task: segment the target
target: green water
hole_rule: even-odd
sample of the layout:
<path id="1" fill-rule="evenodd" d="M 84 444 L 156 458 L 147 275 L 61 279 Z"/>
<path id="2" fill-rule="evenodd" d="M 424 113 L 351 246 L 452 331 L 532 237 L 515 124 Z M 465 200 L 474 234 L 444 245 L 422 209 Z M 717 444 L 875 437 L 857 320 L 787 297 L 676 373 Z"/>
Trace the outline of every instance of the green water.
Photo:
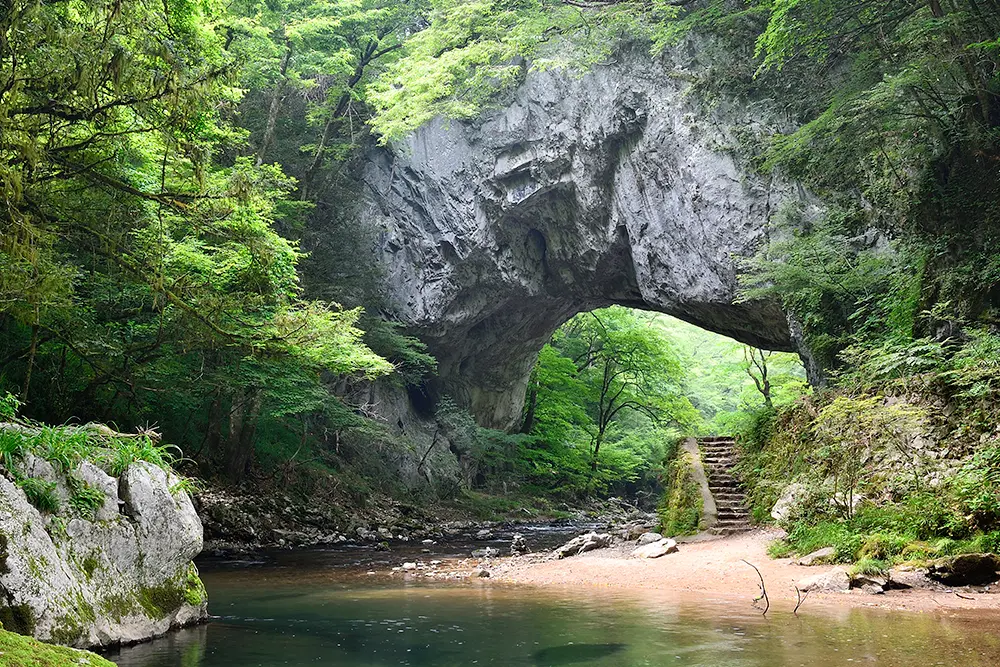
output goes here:
<path id="1" fill-rule="evenodd" d="M 212 623 L 108 655 L 122 667 L 187 667 L 456 665 L 584 665 L 588 666 L 693 665 L 717 667 L 839 667 L 851 665 L 992 667 L 1000 663 L 1000 618 L 996 614 L 961 617 L 825 607 L 807 602 L 797 617 L 779 609 L 762 618 L 743 599 L 719 600 L 678 597 L 659 591 L 625 595 L 598 589 L 554 591 L 502 586 L 485 582 L 432 585 L 354 575 L 298 559 L 283 565 L 205 571 L 204 578 L 211 596 Z"/>

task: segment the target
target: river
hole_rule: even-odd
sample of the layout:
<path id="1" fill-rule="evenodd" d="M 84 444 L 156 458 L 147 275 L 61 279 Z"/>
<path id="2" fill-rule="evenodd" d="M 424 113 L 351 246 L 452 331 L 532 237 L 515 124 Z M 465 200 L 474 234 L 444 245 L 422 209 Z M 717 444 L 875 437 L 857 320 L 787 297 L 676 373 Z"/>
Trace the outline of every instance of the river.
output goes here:
<path id="1" fill-rule="evenodd" d="M 343 549 L 274 553 L 262 562 L 202 562 L 203 578 L 210 595 L 211 622 L 148 643 L 113 651 L 107 656 L 121 667 L 301 667 L 322 665 L 359 667 L 401 665 L 450 667 L 464 665 L 545 666 L 571 665 L 620 667 L 673 665 L 718 667 L 842 667 L 849 665 L 991 667 L 1000 664 L 1000 617 L 990 614 L 936 615 L 806 604 L 797 616 L 773 610 L 765 619 L 742 599 L 706 599 L 660 591 L 624 593 L 601 589 L 530 588 L 496 584 L 486 580 L 426 583 L 404 577 L 367 574 L 372 565 L 401 562 L 400 554 Z"/>

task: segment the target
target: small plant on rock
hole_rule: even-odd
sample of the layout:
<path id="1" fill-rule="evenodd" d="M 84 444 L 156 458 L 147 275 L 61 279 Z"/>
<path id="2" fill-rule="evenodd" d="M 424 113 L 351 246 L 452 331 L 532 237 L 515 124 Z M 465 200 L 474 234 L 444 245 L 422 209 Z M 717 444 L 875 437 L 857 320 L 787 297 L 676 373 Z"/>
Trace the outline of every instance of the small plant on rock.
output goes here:
<path id="1" fill-rule="evenodd" d="M 59 500 L 55 493 L 56 487 L 56 482 L 50 482 L 37 478 L 25 478 L 16 483 L 24 492 L 29 502 L 38 510 L 45 513 L 54 513 L 58 512 L 60 505 Z"/>
<path id="2" fill-rule="evenodd" d="M 68 476 L 68 482 L 71 492 L 70 505 L 73 510 L 82 516 L 91 519 L 95 517 L 97 512 L 103 505 L 105 501 L 105 495 L 102 491 L 91 486 L 82 480 L 74 476 Z"/>

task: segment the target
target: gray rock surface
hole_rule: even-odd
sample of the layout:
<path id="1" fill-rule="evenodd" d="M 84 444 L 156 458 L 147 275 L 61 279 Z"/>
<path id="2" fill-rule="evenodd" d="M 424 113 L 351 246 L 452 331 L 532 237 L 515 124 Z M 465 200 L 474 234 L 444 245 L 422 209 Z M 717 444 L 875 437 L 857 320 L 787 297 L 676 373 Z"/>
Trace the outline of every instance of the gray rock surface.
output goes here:
<path id="1" fill-rule="evenodd" d="M 105 501 L 93 516 L 82 516 L 63 500 L 72 496 L 65 477 L 39 458 L 28 456 L 22 469 L 55 482 L 61 510 L 54 515 L 42 514 L 29 503 L 22 489 L 0 475 L 0 614 L 6 628 L 52 642 L 87 647 L 140 641 L 207 618 L 207 597 L 192 560 L 202 549 L 202 526 L 187 493 L 174 487 L 179 479 L 148 463 L 132 463 L 118 481 L 89 463 L 83 463 L 70 474 L 105 493 Z M 119 513 L 119 496 L 124 505 Z"/>
<path id="2" fill-rule="evenodd" d="M 692 81 L 708 69 L 696 44 L 684 44 L 656 61 L 645 53 L 625 54 L 581 77 L 557 71 L 533 72 L 503 108 L 472 122 L 433 122 L 399 145 L 369 152 L 363 176 L 366 191 L 358 215 L 376 237 L 376 253 L 386 273 L 390 312 L 422 337 L 439 360 L 439 382 L 432 392 L 448 394 L 472 409 L 483 426 L 510 427 L 520 416 L 528 375 L 538 350 L 560 324 L 576 313 L 616 303 L 664 312 L 755 345 L 783 351 L 795 348 L 787 320 L 776 303 L 736 303 L 736 257 L 752 255 L 765 237 L 768 218 L 786 203 L 808 201 L 799 187 L 746 169 L 733 155 L 742 138 L 777 124 L 765 105 L 733 104 L 721 99 L 709 106 L 692 93 Z"/>
<path id="3" fill-rule="evenodd" d="M 643 558 L 658 558 L 678 551 L 677 543 L 673 539 L 665 538 L 656 541 L 639 547 L 632 552 L 632 557 Z"/>
<path id="4" fill-rule="evenodd" d="M 569 541 L 554 552 L 559 559 L 580 554 L 593 550 L 610 546 L 613 540 L 612 535 L 605 533 L 597 533 L 592 531 L 581 535 Z"/>
<path id="5" fill-rule="evenodd" d="M 646 532 L 639 536 L 637 541 L 639 546 L 641 546 L 660 541 L 664 538 L 661 534 L 653 532 Z"/>
<path id="6" fill-rule="evenodd" d="M 795 563 L 802 566 L 813 566 L 825 564 L 831 562 L 836 554 L 836 549 L 833 547 L 826 547 L 813 552 L 798 559 Z"/>
<path id="7" fill-rule="evenodd" d="M 803 592 L 808 592 L 812 591 L 821 592 L 845 592 L 850 590 L 851 586 L 851 578 L 845 568 L 837 567 L 826 572 L 803 579 L 798 582 L 797 587 Z"/>
<path id="8" fill-rule="evenodd" d="M 787 486 L 782 493 L 772 509 L 771 513 L 771 517 L 780 523 L 788 519 L 795 510 L 809 494 L 809 489 L 805 484 L 799 483 L 792 483 Z"/>

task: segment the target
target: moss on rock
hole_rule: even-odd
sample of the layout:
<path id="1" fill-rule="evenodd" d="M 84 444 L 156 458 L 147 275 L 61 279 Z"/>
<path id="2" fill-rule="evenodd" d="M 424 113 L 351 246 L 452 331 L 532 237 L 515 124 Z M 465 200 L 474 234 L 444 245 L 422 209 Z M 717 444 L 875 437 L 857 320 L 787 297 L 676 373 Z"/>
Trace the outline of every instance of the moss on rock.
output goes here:
<path id="1" fill-rule="evenodd" d="M 113 663 L 92 653 L 66 647 L 49 645 L 16 633 L 0 630 L 0 667 L 115 667 Z"/>

